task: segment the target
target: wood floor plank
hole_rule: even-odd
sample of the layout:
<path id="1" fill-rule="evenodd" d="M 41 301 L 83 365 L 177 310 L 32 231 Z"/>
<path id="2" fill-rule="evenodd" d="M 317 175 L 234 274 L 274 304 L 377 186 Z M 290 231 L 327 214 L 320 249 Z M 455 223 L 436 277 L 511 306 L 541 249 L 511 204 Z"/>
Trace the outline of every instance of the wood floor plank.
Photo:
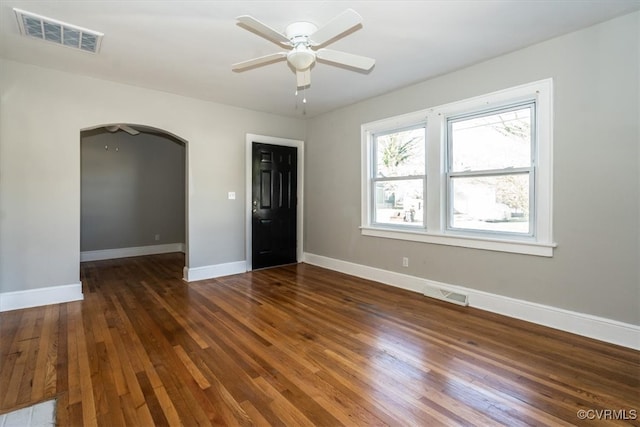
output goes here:
<path id="1" fill-rule="evenodd" d="M 67 316 L 68 304 L 60 304 L 58 307 L 57 343 L 56 350 L 56 363 L 55 367 L 56 379 L 53 390 L 47 395 L 52 398 L 57 396 L 56 415 L 56 425 L 60 426 L 71 425 L 69 421 L 69 381 L 68 374 L 69 370 L 68 345 L 68 331 Z"/>
<path id="2" fill-rule="evenodd" d="M 43 386 L 44 388 L 43 395 L 36 398 L 32 397 L 33 400 L 49 399 L 54 396 L 56 392 L 57 378 L 58 372 L 57 368 L 58 364 L 58 350 L 60 335 L 60 305 L 53 305 L 48 307 L 50 308 L 50 316 L 47 320 L 52 327 L 45 332 L 51 336 L 47 347 L 42 349 L 46 352 Z M 40 366 L 41 360 L 36 366 Z M 34 373 L 35 377 L 39 374 Z"/>
<path id="3" fill-rule="evenodd" d="M 249 401 L 245 401 L 241 403 L 243 409 L 250 419 L 253 426 L 256 427 L 268 427 L 272 425 L 254 405 Z"/>
<path id="4" fill-rule="evenodd" d="M 180 345 L 174 346 L 174 350 L 187 369 L 194 379 L 202 389 L 210 388 L 208 387 L 212 386 L 203 374 L 185 351 Z"/>
<path id="5" fill-rule="evenodd" d="M 153 420 L 153 425 L 158 426 L 166 426 L 170 425 L 155 392 L 146 374 L 146 370 L 141 372 L 137 373 L 138 382 L 145 397 L 145 403 Z M 170 410 L 171 417 L 175 422 L 176 418 L 174 416 L 174 411 Z"/>
<path id="6" fill-rule="evenodd" d="M 1 343 L 8 346 L 1 353 L 7 355 L 7 363 L 2 363 L 8 371 L 0 375 L 4 382 L 5 387 L 0 387 L 3 391 L 3 395 L 0 404 L 3 410 L 13 407 L 18 407 L 26 402 L 20 399 L 22 390 L 24 395 L 24 385 L 30 383 L 31 375 L 27 368 L 31 348 L 36 330 L 37 317 L 42 314 L 42 310 L 36 309 L 26 309 L 22 314 L 19 325 L 13 324 L 17 327 L 16 334 L 11 334 L 14 340 L 8 341 L 2 340 Z"/>
<path id="7" fill-rule="evenodd" d="M 109 306 L 112 302 L 108 299 L 105 299 L 97 306 L 102 308 L 100 311 L 96 310 L 92 310 L 88 313 L 91 320 L 91 328 L 98 338 L 96 342 L 104 344 L 105 355 L 107 359 L 104 363 L 108 363 L 109 369 L 108 373 L 112 376 L 112 381 L 115 385 L 115 391 L 119 397 L 128 392 L 121 365 L 121 359 L 118 355 L 117 349 L 115 348 L 113 335 L 118 333 L 114 328 L 110 328 L 108 324 L 108 317 L 105 313 L 111 313 L 115 310 Z M 99 336 L 95 333 L 99 331 Z"/>
<path id="8" fill-rule="evenodd" d="M 449 304 L 396 288 L 304 264 L 292 265 L 186 284 L 182 279 L 184 254 L 163 254 L 154 256 L 87 262 L 80 266 L 85 301 L 0 313 L 0 413 L 57 396 L 56 424 L 60 426 L 367 426 L 420 426 L 491 425 L 518 426 L 623 425 L 640 426 L 640 352 L 467 307 Z M 579 419 L 579 410 L 588 411 L 601 419 Z"/>
<path id="9" fill-rule="evenodd" d="M 90 427 L 97 426 L 98 422 L 94 394 L 95 394 L 91 364 L 89 357 L 89 352 L 94 350 L 87 347 L 87 337 L 92 335 L 90 329 L 85 329 L 85 324 L 83 320 L 82 311 L 80 305 L 74 305 L 72 310 L 78 326 L 75 330 L 77 337 L 75 341 L 77 348 L 78 372 L 80 379 L 80 394 L 82 406 L 82 423 L 84 427 Z M 97 381 L 96 388 L 101 388 L 105 386 Z"/>
<path id="10" fill-rule="evenodd" d="M 42 330 L 38 341 L 37 358 L 35 361 L 31 394 L 31 401 L 38 401 L 43 400 L 45 391 L 45 382 L 47 379 L 47 358 L 49 357 L 50 349 L 50 344 L 55 338 L 53 330 L 54 324 L 51 319 L 56 308 L 56 306 L 47 306 L 44 311 L 44 317 L 42 325 Z"/>
<path id="11" fill-rule="evenodd" d="M 19 406 L 24 401 L 20 401 L 20 390 L 23 389 L 24 378 L 29 376 L 28 372 L 24 372 L 29 354 L 29 349 L 31 344 L 31 340 L 22 340 L 17 343 L 15 349 L 15 362 L 13 365 L 13 370 L 5 390 L 5 395 L 3 401 L 3 407 L 7 408 Z"/>
<path id="12" fill-rule="evenodd" d="M 78 304 L 65 304 L 67 312 L 67 346 L 68 350 L 67 369 L 67 377 L 68 405 L 70 406 L 82 402 L 82 394 L 80 384 L 81 378 L 78 351 L 78 339 L 76 331 L 79 326 L 77 319 L 79 310 L 75 309 Z"/>

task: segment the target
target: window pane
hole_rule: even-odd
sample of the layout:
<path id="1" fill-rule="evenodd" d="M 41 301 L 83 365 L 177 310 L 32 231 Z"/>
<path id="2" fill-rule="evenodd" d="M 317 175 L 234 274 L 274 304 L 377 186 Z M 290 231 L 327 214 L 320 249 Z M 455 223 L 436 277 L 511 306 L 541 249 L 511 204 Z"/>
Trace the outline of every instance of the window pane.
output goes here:
<path id="1" fill-rule="evenodd" d="M 375 222 L 385 224 L 406 225 L 419 227 L 423 227 L 423 219 L 424 199 L 423 195 L 424 183 L 423 179 L 407 180 L 381 181 L 376 182 L 374 199 L 375 207 Z"/>
<path id="2" fill-rule="evenodd" d="M 375 137 L 376 157 L 376 167 L 375 176 L 380 177 L 417 176 L 425 175 L 425 127 L 400 131 Z"/>
<path id="3" fill-rule="evenodd" d="M 460 120 L 450 120 L 451 164 L 451 172 L 500 169 L 512 167 L 528 167 L 531 163 L 531 107 L 528 107 Z"/>
<path id="4" fill-rule="evenodd" d="M 457 228 L 503 232 L 529 233 L 529 215 L 530 211 L 529 200 L 529 174 L 510 175 L 479 177 L 452 177 L 452 191 L 453 213 L 451 221 L 451 228 Z"/>

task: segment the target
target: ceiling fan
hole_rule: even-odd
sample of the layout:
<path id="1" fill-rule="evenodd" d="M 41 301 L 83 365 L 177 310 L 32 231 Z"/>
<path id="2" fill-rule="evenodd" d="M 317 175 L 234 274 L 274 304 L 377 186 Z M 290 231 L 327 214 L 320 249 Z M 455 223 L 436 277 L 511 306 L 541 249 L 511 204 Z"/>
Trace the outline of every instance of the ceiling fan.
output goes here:
<path id="1" fill-rule="evenodd" d="M 104 126 L 104 128 L 109 132 L 114 133 L 120 130 L 124 131 L 130 134 L 131 135 L 137 135 L 141 132 L 125 124 L 115 124 L 113 125 Z"/>
<path id="2" fill-rule="evenodd" d="M 339 51 L 322 48 L 335 41 L 361 25 L 362 17 L 352 9 L 347 9 L 320 28 L 310 22 L 296 22 L 287 26 L 283 34 L 250 16 L 244 15 L 237 18 L 239 25 L 282 47 L 286 47 L 288 51 L 279 52 L 237 63 L 232 65 L 233 71 L 239 72 L 280 61 L 286 60 L 296 72 L 297 88 L 304 88 L 310 85 L 310 70 L 317 60 L 335 65 L 363 71 L 370 71 L 375 64 L 375 60 L 370 58 Z"/>

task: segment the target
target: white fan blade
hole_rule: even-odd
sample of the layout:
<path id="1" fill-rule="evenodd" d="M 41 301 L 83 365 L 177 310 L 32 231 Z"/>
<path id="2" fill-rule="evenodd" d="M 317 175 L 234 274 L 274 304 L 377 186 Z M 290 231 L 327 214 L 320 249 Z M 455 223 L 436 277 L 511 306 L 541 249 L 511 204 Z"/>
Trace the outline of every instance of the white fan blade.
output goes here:
<path id="1" fill-rule="evenodd" d="M 305 69 L 307 70 L 301 71 L 296 71 L 297 84 L 297 88 L 301 88 L 309 86 L 311 82 L 310 75 L 310 68 Z"/>
<path id="2" fill-rule="evenodd" d="M 119 128 L 124 131 L 130 134 L 131 135 L 138 135 L 140 132 L 137 130 L 129 126 L 125 125 L 119 125 Z"/>
<path id="3" fill-rule="evenodd" d="M 340 51 L 325 49 L 319 49 L 316 53 L 317 58 L 320 60 L 336 64 L 358 69 L 365 71 L 369 71 L 375 64 L 375 60 L 371 58 L 352 54 Z"/>
<path id="4" fill-rule="evenodd" d="M 244 15 L 237 17 L 238 22 L 243 26 L 249 29 L 268 40 L 278 44 L 283 45 L 290 46 L 290 40 L 283 34 L 270 27 L 254 18 L 248 15 Z"/>
<path id="5" fill-rule="evenodd" d="M 238 72 L 243 71 L 247 69 L 269 64 L 286 58 L 287 54 L 286 52 L 280 52 L 276 53 L 267 55 L 249 60 L 237 63 L 232 65 L 232 70 Z"/>
<path id="6" fill-rule="evenodd" d="M 361 24 L 362 18 L 358 13 L 351 9 L 348 9 L 337 16 L 310 36 L 311 44 L 314 46 L 322 45 Z"/>

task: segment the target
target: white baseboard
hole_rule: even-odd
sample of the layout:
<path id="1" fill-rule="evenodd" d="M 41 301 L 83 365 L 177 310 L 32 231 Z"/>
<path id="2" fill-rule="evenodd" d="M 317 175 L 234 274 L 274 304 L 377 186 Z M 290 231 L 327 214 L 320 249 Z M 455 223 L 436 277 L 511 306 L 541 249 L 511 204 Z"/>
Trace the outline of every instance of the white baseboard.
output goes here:
<path id="1" fill-rule="evenodd" d="M 19 291 L 0 293 L 0 312 L 61 303 L 83 300 L 82 286 L 80 282 L 76 284 L 64 285 Z"/>
<path id="2" fill-rule="evenodd" d="M 141 256 L 185 251 L 185 245 L 182 243 L 171 243 L 169 244 L 155 245 L 136 247 L 122 248 L 88 251 L 81 252 L 80 257 L 80 262 L 130 257 L 137 256 Z"/>
<path id="3" fill-rule="evenodd" d="M 183 277 L 186 282 L 190 282 L 237 274 L 246 272 L 246 260 L 235 262 L 191 268 L 184 267 L 183 273 Z"/>
<path id="4" fill-rule="evenodd" d="M 614 320 L 517 299 L 463 287 L 438 282 L 416 277 L 308 253 L 304 253 L 303 262 L 329 269 L 419 293 L 423 293 L 426 286 L 435 287 L 450 291 L 468 295 L 469 306 L 507 316 L 614 344 L 634 349 L 640 350 L 640 326 L 625 323 Z"/>

